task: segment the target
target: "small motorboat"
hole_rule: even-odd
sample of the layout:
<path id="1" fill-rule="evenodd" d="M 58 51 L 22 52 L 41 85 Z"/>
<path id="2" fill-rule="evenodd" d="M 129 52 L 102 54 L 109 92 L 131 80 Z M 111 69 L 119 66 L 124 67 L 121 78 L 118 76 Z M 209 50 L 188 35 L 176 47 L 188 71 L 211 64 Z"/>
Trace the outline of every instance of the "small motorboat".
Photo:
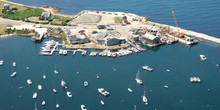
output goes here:
<path id="1" fill-rule="evenodd" d="M 98 88 L 98 91 L 101 95 L 105 96 L 109 96 L 109 92 L 107 91 L 103 88 Z"/>
<path id="2" fill-rule="evenodd" d="M 11 77 L 15 77 L 17 73 L 18 72 L 13 72 L 11 75 Z"/>
<path id="3" fill-rule="evenodd" d="M 72 96 L 71 92 L 68 92 L 67 90 L 67 94 L 66 92 L 67 96 L 71 98 Z"/>
<path id="4" fill-rule="evenodd" d="M 32 83 L 32 82 L 29 78 L 27 81 L 28 85 L 31 85 Z"/>
<path id="5" fill-rule="evenodd" d="M 168 88 L 168 86 L 166 85 L 164 85 L 164 88 Z"/>
<path id="6" fill-rule="evenodd" d="M 60 107 L 59 104 L 56 104 L 56 108 L 58 109 Z"/>
<path id="7" fill-rule="evenodd" d="M 42 106 L 43 106 L 47 103 L 45 101 L 42 101 Z"/>
<path id="8" fill-rule="evenodd" d="M 63 54 L 62 52 L 63 55 L 67 55 L 68 51 L 67 53 L 67 50 L 63 50 Z"/>
<path id="9" fill-rule="evenodd" d="M 58 71 L 56 70 L 53 71 L 55 72 L 53 73 L 58 74 Z"/>
<path id="10" fill-rule="evenodd" d="M 0 66 L 4 65 L 4 61 L 2 59 L 0 62 Z"/>
<path id="11" fill-rule="evenodd" d="M 42 86 L 40 85 L 38 85 L 38 90 L 42 90 Z"/>
<path id="12" fill-rule="evenodd" d="M 29 66 L 27 66 L 26 69 L 29 70 Z"/>
<path id="13" fill-rule="evenodd" d="M 190 77 L 190 81 L 191 83 L 194 82 L 194 78 L 192 77 Z"/>
<path id="14" fill-rule="evenodd" d="M 84 106 L 86 105 L 81 105 L 81 110 L 86 110 L 88 109 Z"/>
<path id="15" fill-rule="evenodd" d="M 37 93 L 34 93 L 33 95 L 33 99 L 36 99 L 37 97 Z"/>
<path id="16" fill-rule="evenodd" d="M 132 89 L 128 88 L 128 90 L 131 94 L 133 92 Z"/>
<path id="17" fill-rule="evenodd" d="M 167 68 L 167 72 L 170 72 L 169 68 L 168 70 Z"/>
<path id="18" fill-rule="evenodd" d="M 43 79 L 46 79 L 46 75 L 43 75 Z"/>
<path id="19" fill-rule="evenodd" d="M 16 62 L 14 62 L 12 63 L 13 67 L 16 67 Z"/>
<path id="20" fill-rule="evenodd" d="M 96 78 L 99 79 L 99 76 L 98 73 Z"/>
<path id="21" fill-rule="evenodd" d="M 57 90 L 55 89 L 52 90 L 54 91 L 52 92 L 57 93 Z"/>
<path id="22" fill-rule="evenodd" d="M 201 60 L 203 61 L 207 60 L 206 56 L 204 55 L 200 55 Z"/>
<path id="23" fill-rule="evenodd" d="M 59 51 L 60 56 L 62 53 L 63 55 L 63 50 L 61 48 Z"/>
<path id="24" fill-rule="evenodd" d="M 142 68 L 145 70 L 149 71 L 153 71 L 153 68 L 151 68 L 148 66 L 143 66 Z"/>
<path id="25" fill-rule="evenodd" d="M 84 83 L 85 88 L 86 87 L 88 86 L 88 82 L 86 80 Z"/>
<path id="26" fill-rule="evenodd" d="M 101 100 L 100 102 L 103 106 L 104 105 L 104 101 Z"/>

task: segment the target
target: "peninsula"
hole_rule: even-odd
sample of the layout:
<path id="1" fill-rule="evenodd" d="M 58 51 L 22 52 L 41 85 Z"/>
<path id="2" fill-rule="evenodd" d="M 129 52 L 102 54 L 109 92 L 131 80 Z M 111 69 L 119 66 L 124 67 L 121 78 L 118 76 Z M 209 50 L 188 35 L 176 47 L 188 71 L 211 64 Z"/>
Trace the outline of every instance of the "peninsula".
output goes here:
<path id="1" fill-rule="evenodd" d="M 53 37 L 60 38 L 63 42 L 62 47 L 69 49 L 93 49 L 110 50 L 121 49 L 132 46 L 133 47 L 129 49 L 136 52 L 145 50 L 138 45 L 141 44 L 142 46 L 155 47 L 160 46 L 164 44 L 170 44 L 178 42 L 182 43 L 186 45 L 193 45 L 198 43 L 202 41 L 202 39 L 214 42 L 220 44 L 220 39 L 215 37 L 210 36 L 205 34 L 192 31 L 184 29 L 177 27 L 157 23 L 149 21 L 150 18 L 139 16 L 135 14 L 131 13 L 120 12 L 100 11 L 84 10 L 80 12 L 76 15 L 68 15 L 58 14 L 60 8 L 51 6 L 35 7 L 14 3 L 2 0 L 0 2 L 0 9 L 2 10 L 0 14 L 0 21 L 1 27 L 0 31 L 1 37 L 16 35 L 21 35 L 32 36 L 32 41 L 37 42 L 41 41 L 48 36 Z M 174 18 L 175 14 L 173 10 Z"/>

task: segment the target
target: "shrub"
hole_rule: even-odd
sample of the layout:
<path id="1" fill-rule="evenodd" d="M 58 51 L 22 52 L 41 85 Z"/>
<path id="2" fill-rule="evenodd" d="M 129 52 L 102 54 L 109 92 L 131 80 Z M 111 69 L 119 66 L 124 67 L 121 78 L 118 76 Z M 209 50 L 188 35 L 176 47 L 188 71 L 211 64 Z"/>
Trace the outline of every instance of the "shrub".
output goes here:
<path id="1" fill-rule="evenodd" d="M 92 35 L 93 34 L 99 33 L 96 31 L 92 31 Z"/>

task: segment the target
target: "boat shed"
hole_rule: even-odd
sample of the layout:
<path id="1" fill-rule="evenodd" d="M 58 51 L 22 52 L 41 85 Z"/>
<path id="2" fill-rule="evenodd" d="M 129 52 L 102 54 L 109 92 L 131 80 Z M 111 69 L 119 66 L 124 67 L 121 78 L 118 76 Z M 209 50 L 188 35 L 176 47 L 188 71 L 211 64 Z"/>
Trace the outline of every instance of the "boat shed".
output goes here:
<path id="1" fill-rule="evenodd" d="M 143 38 L 148 42 L 152 44 L 157 44 L 161 43 L 161 42 L 160 38 L 151 34 L 147 33 L 143 35 L 142 34 L 142 38 Z"/>

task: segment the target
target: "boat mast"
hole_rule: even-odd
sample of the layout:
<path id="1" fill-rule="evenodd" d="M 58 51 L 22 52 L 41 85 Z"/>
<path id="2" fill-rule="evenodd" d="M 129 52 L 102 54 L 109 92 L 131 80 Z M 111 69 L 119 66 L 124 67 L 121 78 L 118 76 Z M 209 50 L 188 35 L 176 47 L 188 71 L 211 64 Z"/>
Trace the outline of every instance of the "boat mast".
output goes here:
<path id="1" fill-rule="evenodd" d="M 139 79 L 139 70 L 138 68 L 138 72 L 136 76 L 136 79 Z"/>

